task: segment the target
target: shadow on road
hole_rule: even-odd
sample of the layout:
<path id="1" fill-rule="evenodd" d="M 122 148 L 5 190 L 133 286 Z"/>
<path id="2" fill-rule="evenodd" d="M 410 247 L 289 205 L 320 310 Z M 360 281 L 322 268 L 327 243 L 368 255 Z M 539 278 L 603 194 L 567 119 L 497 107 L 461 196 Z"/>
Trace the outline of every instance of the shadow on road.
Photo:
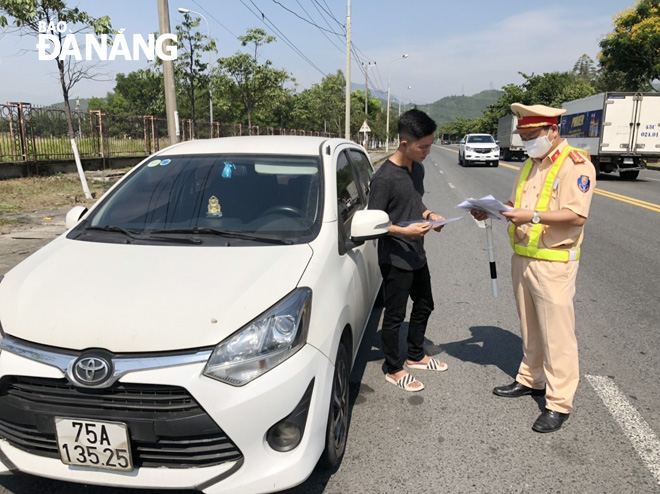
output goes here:
<path id="1" fill-rule="evenodd" d="M 361 382 L 368 362 L 383 359 L 384 355 L 380 347 L 380 337 L 378 331 L 378 327 L 383 308 L 375 307 L 370 316 L 350 377 L 349 399 L 348 430 L 349 437 L 351 433 L 350 427 L 353 408 L 355 404 L 365 400 L 364 395 L 375 392 L 372 388 Z M 317 466 L 307 480 L 299 486 L 279 492 L 279 494 L 319 494 L 323 492 L 329 480 L 337 470 L 325 470 Z"/>
<path id="2" fill-rule="evenodd" d="M 473 337 L 464 340 L 443 344 L 438 346 L 448 354 L 461 361 L 474 363 L 480 365 L 493 365 L 498 367 L 506 374 L 514 378 L 517 374 L 519 364 L 522 359 L 522 341 L 519 336 L 498 327 L 488 326 L 477 326 L 469 328 Z"/>

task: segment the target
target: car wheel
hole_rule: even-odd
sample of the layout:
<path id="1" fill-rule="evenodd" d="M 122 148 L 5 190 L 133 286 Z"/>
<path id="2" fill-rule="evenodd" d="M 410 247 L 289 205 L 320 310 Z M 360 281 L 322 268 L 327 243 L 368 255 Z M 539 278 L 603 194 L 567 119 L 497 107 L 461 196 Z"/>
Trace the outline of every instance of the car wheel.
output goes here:
<path id="1" fill-rule="evenodd" d="M 499 161 L 497 160 L 495 160 L 491 162 L 491 165 L 494 167 L 498 167 L 499 165 Z"/>
<path id="2" fill-rule="evenodd" d="M 620 178 L 623 180 L 634 180 L 638 177 L 639 173 L 639 170 L 633 170 L 635 171 L 630 171 L 620 172 Z"/>
<path id="3" fill-rule="evenodd" d="M 350 361 L 344 344 L 340 343 L 337 354 L 329 408 L 325 447 L 320 461 L 322 466 L 327 469 L 334 469 L 340 466 L 345 450 L 348 432 L 349 388 Z"/>
<path id="4" fill-rule="evenodd" d="M 458 162 L 459 166 L 463 166 L 463 164 L 460 153 L 458 155 Z"/>

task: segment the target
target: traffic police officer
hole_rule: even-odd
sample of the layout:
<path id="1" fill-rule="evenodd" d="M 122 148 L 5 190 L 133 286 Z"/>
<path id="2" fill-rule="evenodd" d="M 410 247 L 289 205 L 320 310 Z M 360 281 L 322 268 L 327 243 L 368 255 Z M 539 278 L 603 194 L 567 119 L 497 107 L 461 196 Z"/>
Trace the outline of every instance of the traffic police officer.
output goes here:
<path id="1" fill-rule="evenodd" d="M 518 397 L 528 395 L 546 395 L 546 408 L 533 424 L 533 430 L 544 433 L 559 430 L 571 412 L 579 378 L 578 350 L 575 332 L 574 296 L 584 225 L 588 216 L 595 183 L 595 168 L 587 157 L 587 153 L 571 147 L 559 136 L 558 119 L 566 110 L 540 105 L 527 106 L 515 102 L 510 108 L 518 118 L 517 128 L 529 157 L 519 173 L 508 204 L 514 208 L 502 213 L 510 221 L 509 232 L 514 252 L 511 263 L 512 281 L 520 319 L 523 344 L 523 358 L 515 381 L 511 384 L 494 388 L 494 394 L 504 397 Z M 483 213 L 472 211 L 476 219 L 483 219 Z"/>

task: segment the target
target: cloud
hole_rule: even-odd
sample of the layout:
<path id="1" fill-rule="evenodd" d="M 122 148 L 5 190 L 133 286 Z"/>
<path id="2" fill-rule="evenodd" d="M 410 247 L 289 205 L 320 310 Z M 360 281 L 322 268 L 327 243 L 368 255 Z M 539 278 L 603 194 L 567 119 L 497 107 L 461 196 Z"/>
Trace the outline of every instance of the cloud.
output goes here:
<path id="1" fill-rule="evenodd" d="M 421 102 L 433 102 L 445 96 L 457 94 L 471 95 L 490 88 L 498 89 L 509 83 L 519 84 L 524 80 L 517 72 L 541 74 L 547 72 L 571 70 L 579 57 L 585 53 L 595 59 L 599 50 L 598 43 L 608 31 L 611 21 L 610 16 L 589 18 L 575 22 L 574 12 L 559 9 L 551 11 L 534 11 L 513 15 L 502 21 L 478 31 L 451 37 L 421 40 L 402 49 L 411 53 L 404 69 L 401 63 L 392 74 L 392 93 L 400 92 L 408 85 L 414 85 L 413 95 Z M 577 26 L 568 30 L 566 26 Z"/>

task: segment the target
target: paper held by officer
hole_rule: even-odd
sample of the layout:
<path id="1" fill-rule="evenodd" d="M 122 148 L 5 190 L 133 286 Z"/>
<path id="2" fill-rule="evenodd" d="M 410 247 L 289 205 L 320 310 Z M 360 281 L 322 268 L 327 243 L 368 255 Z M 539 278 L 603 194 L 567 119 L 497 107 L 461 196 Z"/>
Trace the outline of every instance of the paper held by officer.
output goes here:
<path id="1" fill-rule="evenodd" d="M 502 219 L 507 219 L 499 213 L 503 211 L 508 211 L 512 209 L 511 207 L 507 206 L 495 198 L 490 194 L 479 199 L 469 198 L 457 205 L 457 208 L 469 211 L 472 210 L 477 210 L 485 212 L 489 218 Z"/>
<path id="2" fill-rule="evenodd" d="M 421 219 L 397 223 L 397 225 L 404 227 L 414 223 L 429 223 L 433 229 L 462 219 L 462 215 L 461 217 L 455 217 L 447 219 L 435 220 L 429 220 Z"/>

